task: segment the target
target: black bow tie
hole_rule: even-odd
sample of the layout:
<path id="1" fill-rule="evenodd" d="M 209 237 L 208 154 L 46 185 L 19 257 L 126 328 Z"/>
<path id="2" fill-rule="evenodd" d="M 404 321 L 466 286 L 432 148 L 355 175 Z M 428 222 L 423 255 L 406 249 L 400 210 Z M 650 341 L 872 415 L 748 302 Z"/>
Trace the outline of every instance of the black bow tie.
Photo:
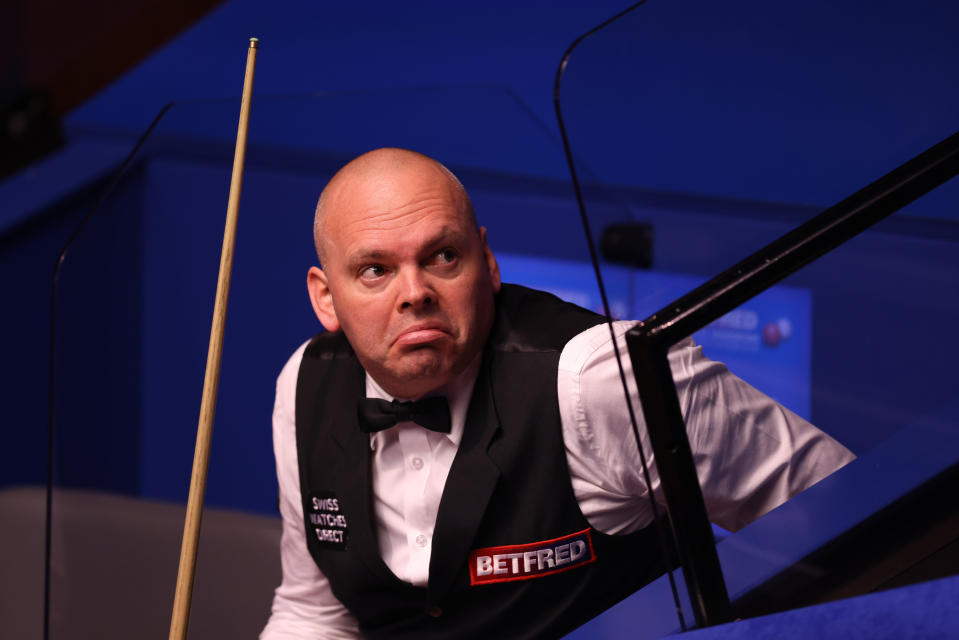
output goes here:
<path id="1" fill-rule="evenodd" d="M 373 398 L 364 398 L 359 401 L 358 416 L 360 426 L 366 433 L 373 433 L 389 428 L 400 422 L 411 421 L 427 429 L 442 433 L 449 433 L 451 428 L 450 413 L 446 397 L 437 396 L 410 402 L 390 401 Z"/>

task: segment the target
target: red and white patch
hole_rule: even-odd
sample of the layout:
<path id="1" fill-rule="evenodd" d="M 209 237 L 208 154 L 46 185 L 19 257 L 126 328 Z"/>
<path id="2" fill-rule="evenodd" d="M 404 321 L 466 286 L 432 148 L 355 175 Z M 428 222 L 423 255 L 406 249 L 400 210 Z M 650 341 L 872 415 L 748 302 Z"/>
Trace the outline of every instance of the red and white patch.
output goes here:
<path id="1" fill-rule="evenodd" d="M 591 528 L 554 539 L 524 544 L 484 548 L 471 551 L 469 558 L 470 582 L 472 586 L 502 582 L 531 579 L 566 571 L 595 562 L 596 557 L 591 538 Z"/>

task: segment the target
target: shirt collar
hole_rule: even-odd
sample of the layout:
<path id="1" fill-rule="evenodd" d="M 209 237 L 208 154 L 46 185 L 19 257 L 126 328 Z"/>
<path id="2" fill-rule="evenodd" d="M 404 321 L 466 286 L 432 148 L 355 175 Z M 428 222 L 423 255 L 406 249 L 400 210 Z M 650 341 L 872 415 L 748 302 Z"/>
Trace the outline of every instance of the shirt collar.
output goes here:
<path id="1" fill-rule="evenodd" d="M 482 359 L 482 352 L 479 352 L 464 371 L 447 385 L 428 395 L 432 396 L 441 395 L 446 397 L 450 406 L 451 429 L 449 434 L 439 434 L 449 439 L 452 444 L 458 447 L 464 431 L 466 417 L 472 393 L 479 371 Z M 375 398 L 391 401 L 397 398 L 388 394 L 367 372 L 366 377 L 366 397 Z M 371 449 L 377 447 L 377 438 L 385 436 L 387 430 L 370 434 Z"/>

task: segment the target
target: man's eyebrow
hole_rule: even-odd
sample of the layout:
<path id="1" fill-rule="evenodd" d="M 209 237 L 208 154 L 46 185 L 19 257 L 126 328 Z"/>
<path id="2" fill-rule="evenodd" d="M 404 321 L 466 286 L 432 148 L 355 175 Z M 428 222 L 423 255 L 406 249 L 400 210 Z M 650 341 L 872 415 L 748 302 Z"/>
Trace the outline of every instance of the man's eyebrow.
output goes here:
<path id="1" fill-rule="evenodd" d="M 390 252 L 382 249 L 371 249 L 367 250 L 364 250 L 350 256 L 347 261 L 349 265 L 356 265 L 383 260 L 389 257 Z"/>
<path id="2" fill-rule="evenodd" d="M 424 247 L 431 249 L 448 242 L 455 241 L 462 241 L 467 237 L 462 230 L 457 229 L 447 226 L 442 227 L 424 243 Z"/>

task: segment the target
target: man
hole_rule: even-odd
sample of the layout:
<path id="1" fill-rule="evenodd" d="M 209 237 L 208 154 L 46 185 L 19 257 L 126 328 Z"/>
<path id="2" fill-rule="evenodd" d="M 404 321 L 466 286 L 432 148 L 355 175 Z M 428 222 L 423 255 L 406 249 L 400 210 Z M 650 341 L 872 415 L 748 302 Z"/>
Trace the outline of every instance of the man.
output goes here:
<path id="1" fill-rule="evenodd" d="M 278 378 L 274 433 L 283 520 L 283 577 L 263 638 L 418 637 L 558 637 L 600 612 L 662 572 L 649 499 L 626 414 L 608 329 L 598 316 L 542 293 L 500 283 L 498 266 L 460 181 L 434 160 L 407 150 L 381 149 L 360 156 L 339 171 L 321 193 L 313 231 L 322 268 L 309 269 L 309 297 L 326 332 L 297 350 Z M 853 459 L 845 448 L 705 358 L 690 340 L 671 350 L 670 359 L 711 519 L 735 530 Z M 658 495 L 660 481 L 652 468 L 653 495 Z M 620 339 L 630 324 L 616 323 Z"/>

